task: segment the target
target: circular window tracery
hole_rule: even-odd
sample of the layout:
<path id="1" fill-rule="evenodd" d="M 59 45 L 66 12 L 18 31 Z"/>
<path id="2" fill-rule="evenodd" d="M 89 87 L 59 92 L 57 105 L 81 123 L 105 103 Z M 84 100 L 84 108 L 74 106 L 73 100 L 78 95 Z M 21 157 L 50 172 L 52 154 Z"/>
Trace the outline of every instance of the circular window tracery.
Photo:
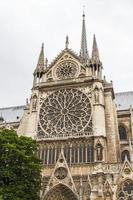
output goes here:
<path id="1" fill-rule="evenodd" d="M 44 135 L 47 135 L 52 137 L 59 136 L 66 136 L 79 134 L 80 132 L 84 131 L 84 134 L 89 134 L 90 130 L 89 124 L 91 119 L 91 104 L 89 98 L 82 92 L 76 89 L 63 89 L 61 90 L 53 93 L 46 98 L 42 104 L 40 110 L 39 119 L 39 123 L 40 127 L 43 131 Z"/>
<path id="2" fill-rule="evenodd" d="M 132 200 L 133 198 L 133 181 L 131 180 L 126 180 L 126 181 L 122 183 L 117 193 L 117 199 L 120 200 L 127 200 L 125 199 L 129 200 Z"/>
<path id="3" fill-rule="evenodd" d="M 73 78 L 75 75 L 77 71 L 77 66 L 74 62 L 68 61 L 64 61 L 66 62 L 59 63 L 57 66 L 56 71 L 56 75 L 58 79 L 64 79 L 65 77 L 65 79 L 69 78 Z"/>
<path id="4" fill-rule="evenodd" d="M 59 167 L 59 168 L 55 170 L 55 175 L 57 179 L 62 180 L 66 178 L 68 173 L 66 168 L 62 167 Z"/>

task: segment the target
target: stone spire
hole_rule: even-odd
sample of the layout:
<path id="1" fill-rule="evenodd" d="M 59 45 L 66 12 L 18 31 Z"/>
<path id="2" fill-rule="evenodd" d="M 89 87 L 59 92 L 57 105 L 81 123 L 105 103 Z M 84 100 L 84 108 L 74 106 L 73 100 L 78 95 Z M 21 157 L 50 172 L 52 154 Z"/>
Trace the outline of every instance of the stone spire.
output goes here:
<path id="1" fill-rule="evenodd" d="M 86 31 L 85 20 L 85 13 L 83 10 L 83 14 L 82 17 L 83 15 L 82 28 L 81 43 L 80 55 L 82 59 L 83 58 L 84 60 L 88 60 L 89 57 L 87 47 Z"/>
<path id="2" fill-rule="evenodd" d="M 42 43 L 42 45 L 39 57 L 36 69 L 41 70 L 45 69 L 44 68 L 44 43 Z"/>
<path id="3" fill-rule="evenodd" d="M 69 43 L 69 38 L 70 37 L 66 36 L 65 48 L 68 49 Z"/>
<path id="4" fill-rule="evenodd" d="M 103 70 L 102 62 L 100 60 L 99 53 L 96 40 L 95 34 L 94 33 L 93 42 L 92 51 L 92 55 L 90 61 L 90 66 L 92 69 L 92 75 L 97 78 L 102 79 L 102 68 Z"/>
<path id="5" fill-rule="evenodd" d="M 100 61 L 98 48 L 97 45 L 95 34 L 94 33 L 93 41 L 92 54 L 92 62 L 96 63 Z"/>
<path id="6" fill-rule="evenodd" d="M 39 57 L 36 68 L 34 72 L 34 76 L 33 87 L 38 83 L 41 81 L 42 76 L 44 72 L 45 67 L 46 67 L 44 59 L 44 45 L 42 42 L 42 45 Z"/>

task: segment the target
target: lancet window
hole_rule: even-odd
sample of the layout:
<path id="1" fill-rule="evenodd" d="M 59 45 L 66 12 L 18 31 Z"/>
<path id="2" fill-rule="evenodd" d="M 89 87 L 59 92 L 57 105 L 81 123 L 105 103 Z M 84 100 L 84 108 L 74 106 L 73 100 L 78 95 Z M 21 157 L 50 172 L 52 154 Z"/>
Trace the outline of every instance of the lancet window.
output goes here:
<path id="1" fill-rule="evenodd" d="M 124 126 L 120 125 L 119 128 L 119 136 L 120 140 L 127 140 L 127 136 L 126 129 Z"/>
<path id="2" fill-rule="evenodd" d="M 94 150 L 92 144 L 80 143 L 81 144 L 75 143 L 71 144 L 66 144 L 62 147 L 61 145 L 56 145 L 56 144 L 51 147 L 52 146 L 41 146 L 38 152 L 38 156 L 43 160 L 43 164 L 46 165 L 48 165 L 55 164 L 59 157 L 60 151 L 61 153 L 61 148 L 63 148 L 64 155 L 68 164 L 89 163 L 94 161 Z"/>
<path id="3" fill-rule="evenodd" d="M 122 164 L 125 160 L 126 157 L 130 162 L 130 154 L 128 150 L 124 150 L 121 154 L 121 156 Z"/>

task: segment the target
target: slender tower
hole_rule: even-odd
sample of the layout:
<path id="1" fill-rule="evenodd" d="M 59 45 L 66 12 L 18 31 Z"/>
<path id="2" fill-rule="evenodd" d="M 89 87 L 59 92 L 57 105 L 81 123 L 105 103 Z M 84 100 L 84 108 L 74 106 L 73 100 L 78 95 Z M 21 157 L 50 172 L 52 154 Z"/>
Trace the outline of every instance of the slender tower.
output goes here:
<path id="1" fill-rule="evenodd" d="M 40 53 L 38 60 L 38 62 L 36 68 L 34 72 L 34 81 L 33 85 L 34 87 L 36 83 L 40 82 L 40 81 L 42 77 L 42 75 L 44 71 L 44 43 L 42 43 L 42 45 Z"/>
<path id="2" fill-rule="evenodd" d="M 85 13 L 83 10 L 83 14 L 82 17 L 83 15 L 82 28 L 81 41 L 81 45 L 80 54 L 81 60 L 84 60 L 82 61 L 87 62 L 89 58 L 89 56 L 87 46 L 86 30 L 85 19 Z"/>

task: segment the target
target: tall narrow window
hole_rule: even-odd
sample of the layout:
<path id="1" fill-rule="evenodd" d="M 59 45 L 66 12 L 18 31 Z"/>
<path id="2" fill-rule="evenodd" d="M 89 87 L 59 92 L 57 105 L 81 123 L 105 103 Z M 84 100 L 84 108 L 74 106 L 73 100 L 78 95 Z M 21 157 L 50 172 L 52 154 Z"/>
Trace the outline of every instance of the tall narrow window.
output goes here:
<path id="1" fill-rule="evenodd" d="M 84 143 L 83 145 L 83 163 L 87 162 L 86 161 L 86 147 Z"/>
<path id="2" fill-rule="evenodd" d="M 67 148 L 68 147 L 64 146 L 64 154 L 66 161 L 67 159 Z"/>
<path id="3" fill-rule="evenodd" d="M 79 162 L 82 163 L 83 157 L 83 146 L 81 144 L 79 147 Z"/>
<path id="4" fill-rule="evenodd" d="M 122 164 L 125 160 L 126 157 L 130 162 L 130 154 L 128 150 L 124 150 L 121 155 Z"/>
<path id="5" fill-rule="evenodd" d="M 48 164 L 52 164 L 52 150 L 50 146 L 49 151 L 49 159 Z"/>
<path id="6" fill-rule="evenodd" d="M 74 158 L 75 154 L 75 150 L 74 146 L 72 146 L 71 155 L 71 162 L 74 163 L 75 162 Z"/>
<path id="7" fill-rule="evenodd" d="M 91 162 L 91 146 L 89 144 L 87 147 L 87 162 Z"/>
<path id="8" fill-rule="evenodd" d="M 94 162 L 94 148 L 91 144 L 90 149 L 91 149 L 90 152 L 90 158 L 91 162 Z"/>
<path id="9" fill-rule="evenodd" d="M 66 159 L 67 163 L 70 163 L 70 157 L 69 159 L 70 155 L 69 150 L 69 146 L 67 144 L 64 148 L 64 155 Z"/>
<path id="10" fill-rule="evenodd" d="M 45 149 L 45 153 L 44 164 L 47 164 L 47 157 L 48 149 Z"/>
<path id="11" fill-rule="evenodd" d="M 52 151 L 52 164 L 54 164 L 55 158 L 55 148 L 53 146 Z"/>
<path id="12" fill-rule="evenodd" d="M 61 148 L 59 147 L 57 147 L 56 158 L 56 162 L 58 160 L 61 150 Z"/>
<path id="13" fill-rule="evenodd" d="M 94 160 L 94 150 L 93 146 L 89 144 L 88 146 L 87 144 L 87 162 L 93 162 Z"/>
<path id="14" fill-rule="evenodd" d="M 68 145 L 67 150 L 67 163 L 70 163 L 70 147 Z"/>
<path id="15" fill-rule="evenodd" d="M 127 140 L 127 136 L 126 129 L 124 126 L 119 126 L 119 136 L 120 140 Z"/>
<path id="16" fill-rule="evenodd" d="M 78 163 L 78 146 L 75 146 L 75 163 Z"/>

